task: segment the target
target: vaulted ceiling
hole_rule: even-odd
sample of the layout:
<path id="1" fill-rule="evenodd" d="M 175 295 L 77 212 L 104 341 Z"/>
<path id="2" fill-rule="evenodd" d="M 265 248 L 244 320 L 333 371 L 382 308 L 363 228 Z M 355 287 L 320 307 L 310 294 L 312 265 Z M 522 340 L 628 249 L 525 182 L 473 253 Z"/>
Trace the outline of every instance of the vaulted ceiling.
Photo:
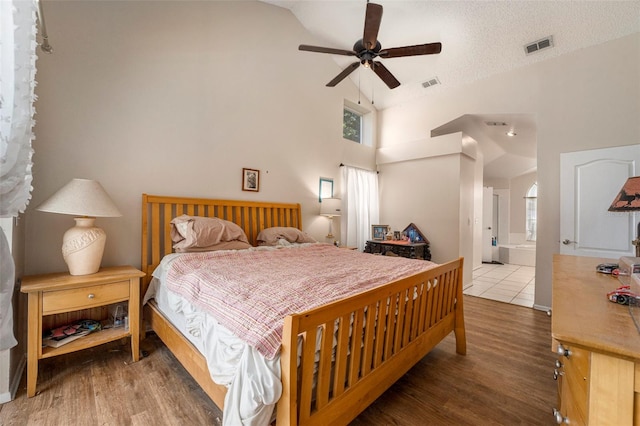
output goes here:
<path id="1" fill-rule="evenodd" d="M 484 78 L 622 37 L 640 31 L 640 1 L 427 1 L 375 0 L 384 7 L 378 38 L 383 49 L 437 42 L 442 42 L 442 53 L 434 55 L 379 59 L 400 82 L 400 86 L 391 91 L 371 70 L 361 67 L 347 77 L 362 88 L 363 94 L 375 93 L 375 107 L 382 109 L 452 88 L 462 86 Z M 535 117 L 521 114 L 463 116 L 434 130 L 434 135 L 454 131 L 465 131 L 482 143 L 485 157 L 485 177 L 508 178 L 535 169 L 536 144 Z M 351 50 L 355 42 L 363 37 L 366 1 L 316 0 L 262 0 L 289 9 L 309 32 L 309 38 L 298 42 L 305 44 Z M 486 122 L 518 123 L 518 144 L 499 126 L 486 126 Z M 353 57 L 300 51 L 303 55 L 325 55 L 330 57 L 343 69 L 355 61 Z M 552 37 L 552 46 L 527 55 L 525 46 Z M 327 74 L 326 81 L 317 81 L 318 85 L 324 85 L 336 76 Z M 426 88 L 422 84 L 436 79 L 439 84 Z"/>

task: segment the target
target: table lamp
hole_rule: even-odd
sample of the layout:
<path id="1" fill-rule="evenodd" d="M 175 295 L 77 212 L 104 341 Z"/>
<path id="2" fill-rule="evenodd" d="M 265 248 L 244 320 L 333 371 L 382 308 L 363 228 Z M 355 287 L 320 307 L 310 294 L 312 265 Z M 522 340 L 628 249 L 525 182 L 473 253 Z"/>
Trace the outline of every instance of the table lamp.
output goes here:
<path id="1" fill-rule="evenodd" d="M 631 212 L 640 211 L 640 176 L 628 178 L 620 191 L 609 208 L 608 211 L 619 212 Z M 632 242 L 636 249 L 635 257 L 640 257 L 640 223 L 639 221 L 636 237 Z"/>
<path id="2" fill-rule="evenodd" d="M 341 214 L 341 200 L 337 198 L 323 198 L 321 204 L 320 210 L 320 214 L 329 218 L 329 232 L 326 238 L 334 238 L 332 231 L 332 227 L 333 217 L 340 216 Z"/>
<path id="3" fill-rule="evenodd" d="M 104 250 L 106 239 L 106 233 L 101 229 L 94 226 L 95 217 L 118 217 L 123 216 L 98 181 L 84 179 L 74 179 L 37 207 L 36 210 L 46 212 L 73 215 L 76 225 L 65 232 L 63 237 L 62 254 L 71 275 L 87 275 L 95 273 L 99 270 Z"/>

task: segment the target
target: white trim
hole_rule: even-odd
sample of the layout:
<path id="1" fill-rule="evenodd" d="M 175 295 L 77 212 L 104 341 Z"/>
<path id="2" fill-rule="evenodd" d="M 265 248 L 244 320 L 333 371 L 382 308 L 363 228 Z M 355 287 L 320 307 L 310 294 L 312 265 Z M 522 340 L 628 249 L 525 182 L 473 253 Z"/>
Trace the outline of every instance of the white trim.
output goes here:
<path id="1" fill-rule="evenodd" d="M 26 367 L 26 354 L 23 354 L 19 364 L 14 373 L 8 392 L 0 393 L 0 405 L 11 401 L 14 399 L 20 384 L 22 376 Z"/>

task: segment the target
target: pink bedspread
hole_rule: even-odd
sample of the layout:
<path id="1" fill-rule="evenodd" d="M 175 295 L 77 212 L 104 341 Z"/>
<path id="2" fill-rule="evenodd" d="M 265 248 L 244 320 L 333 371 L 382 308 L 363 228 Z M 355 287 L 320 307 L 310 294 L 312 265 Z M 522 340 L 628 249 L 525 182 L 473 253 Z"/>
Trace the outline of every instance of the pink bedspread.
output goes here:
<path id="1" fill-rule="evenodd" d="M 328 244 L 313 245 L 265 251 L 240 250 L 236 251 L 220 251 L 185 254 L 172 262 L 167 275 L 168 288 L 210 314 L 221 324 L 271 360 L 278 353 L 281 343 L 284 318 L 289 314 L 302 312 L 322 305 L 437 266 L 432 262 L 395 257 L 376 256 L 338 248 Z"/>

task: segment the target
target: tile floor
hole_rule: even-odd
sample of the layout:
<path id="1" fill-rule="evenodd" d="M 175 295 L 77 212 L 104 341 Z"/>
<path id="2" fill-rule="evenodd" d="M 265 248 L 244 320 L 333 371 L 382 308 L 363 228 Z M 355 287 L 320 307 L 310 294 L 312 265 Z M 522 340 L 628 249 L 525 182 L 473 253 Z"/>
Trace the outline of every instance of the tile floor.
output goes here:
<path id="1" fill-rule="evenodd" d="M 483 265 L 473 271 L 473 282 L 462 291 L 465 294 L 533 308 L 534 300 L 535 276 L 535 267 L 523 266 L 506 264 L 502 265 L 498 264 L 481 264 Z"/>

